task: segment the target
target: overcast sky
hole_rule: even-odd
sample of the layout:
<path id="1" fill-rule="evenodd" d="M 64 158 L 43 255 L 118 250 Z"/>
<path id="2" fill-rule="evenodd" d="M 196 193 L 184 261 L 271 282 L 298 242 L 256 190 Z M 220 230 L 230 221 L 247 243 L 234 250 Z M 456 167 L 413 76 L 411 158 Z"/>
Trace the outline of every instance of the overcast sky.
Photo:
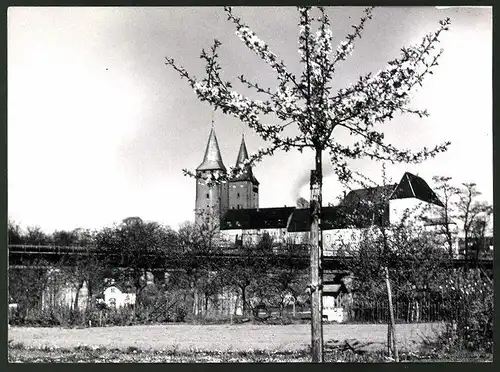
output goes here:
<path id="1" fill-rule="evenodd" d="M 208 48 L 215 37 L 222 41 L 220 56 L 225 81 L 242 74 L 274 85 L 271 69 L 241 43 L 221 8 L 86 8 L 14 8 L 8 9 L 8 216 L 23 226 L 38 225 L 48 232 L 58 229 L 97 228 L 117 222 L 128 216 L 138 216 L 177 228 L 180 222 L 194 219 L 195 180 L 182 176 L 181 168 L 195 169 L 202 160 L 211 125 L 212 112 L 207 103 L 200 103 L 184 79 L 164 63 L 165 55 L 174 58 L 196 76 L 202 76 L 204 65 L 198 57 L 202 48 Z M 413 107 L 429 109 L 431 117 L 422 119 L 405 115 L 378 127 L 394 145 L 418 149 L 450 140 L 452 144 L 448 152 L 424 164 L 388 166 L 388 173 L 396 182 L 406 170 L 418 174 L 430 182 L 433 175 L 449 175 L 457 182 L 475 181 L 485 200 L 492 201 L 492 8 L 381 7 L 376 9 L 353 53 L 336 72 L 335 88 L 351 83 L 361 74 L 378 71 L 399 54 L 400 47 L 417 43 L 424 34 L 437 30 L 439 18 L 451 17 L 451 30 L 442 37 L 441 45 L 445 50 L 438 67 L 414 96 Z M 256 167 L 255 174 L 260 182 L 260 207 L 293 206 L 299 195 L 309 198 L 308 175 L 314 164 L 313 152 L 291 152 L 266 159 Z M 297 49 L 298 15 L 294 7 L 279 8 L 238 8 L 234 9 L 294 72 L 300 72 Z M 235 163 L 243 131 L 250 153 L 265 144 L 237 119 L 215 113 L 215 127 L 225 166 Z M 329 7 L 335 48 L 362 13 L 362 8 L 350 7 Z M 342 192 L 329 167 L 325 166 L 324 203 L 334 200 Z M 380 181 L 380 164 L 358 160 L 351 166 Z"/>

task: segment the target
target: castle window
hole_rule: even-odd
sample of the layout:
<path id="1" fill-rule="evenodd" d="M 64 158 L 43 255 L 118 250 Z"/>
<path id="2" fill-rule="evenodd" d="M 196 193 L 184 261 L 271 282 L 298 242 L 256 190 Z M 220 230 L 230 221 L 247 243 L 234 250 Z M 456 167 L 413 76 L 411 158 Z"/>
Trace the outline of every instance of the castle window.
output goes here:
<path id="1" fill-rule="evenodd" d="M 209 193 L 207 193 L 206 196 L 206 198 L 209 198 Z"/>
<path id="2" fill-rule="evenodd" d="M 237 193 L 237 198 L 241 197 L 240 196 L 240 193 Z"/>

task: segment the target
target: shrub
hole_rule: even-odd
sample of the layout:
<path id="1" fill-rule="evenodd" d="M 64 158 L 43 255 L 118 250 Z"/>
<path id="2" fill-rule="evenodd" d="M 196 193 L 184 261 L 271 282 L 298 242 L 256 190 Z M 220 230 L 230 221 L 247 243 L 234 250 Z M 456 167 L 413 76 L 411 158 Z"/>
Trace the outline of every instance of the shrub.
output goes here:
<path id="1" fill-rule="evenodd" d="M 182 305 L 177 305 L 179 306 L 176 306 L 174 311 L 175 317 L 175 321 L 178 322 L 184 322 L 186 317 L 188 313 L 187 309 Z"/>
<path id="2" fill-rule="evenodd" d="M 444 343 L 446 347 L 455 347 L 464 348 L 471 351 L 483 351 L 491 352 L 493 345 L 493 282 L 487 278 L 482 276 L 480 272 L 472 270 L 466 273 L 462 271 L 456 271 L 448 280 L 442 288 L 449 316 L 447 330 L 444 335 Z"/>
<path id="3" fill-rule="evenodd" d="M 121 307 L 116 309 L 112 309 L 106 312 L 106 324 L 113 325 L 121 326 L 126 325 L 130 325 L 134 323 L 134 309 L 129 307 Z"/>

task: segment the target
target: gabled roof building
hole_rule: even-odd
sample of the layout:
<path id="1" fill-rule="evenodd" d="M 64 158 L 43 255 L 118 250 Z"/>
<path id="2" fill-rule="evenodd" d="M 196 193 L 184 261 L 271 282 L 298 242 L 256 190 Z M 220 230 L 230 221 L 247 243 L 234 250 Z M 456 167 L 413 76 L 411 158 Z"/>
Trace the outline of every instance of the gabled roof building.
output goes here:
<path id="1" fill-rule="evenodd" d="M 257 236 L 266 231 L 276 240 L 295 239 L 303 240 L 310 229 L 310 210 L 292 207 L 270 208 L 259 208 L 259 184 L 250 165 L 244 165 L 249 156 L 243 136 L 235 165 L 243 165 L 243 172 L 237 177 L 220 185 L 209 187 L 201 180 L 197 179 L 196 194 L 196 221 L 207 218 L 217 225 L 225 237 L 233 241 L 246 237 Z M 403 211 L 414 208 L 419 205 L 442 207 L 443 205 L 429 185 L 419 176 L 406 172 L 398 183 L 369 188 L 364 188 L 350 191 L 337 206 L 323 206 L 322 211 L 321 227 L 324 232 L 324 242 L 328 243 L 328 231 L 350 230 L 367 228 L 374 225 L 384 226 L 401 218 Z M 211 129 L 203 161 L 197 169 L 197 174 L 202 176 L 204 172 L 226 171 L 220 151 L 214 129 Z"/>

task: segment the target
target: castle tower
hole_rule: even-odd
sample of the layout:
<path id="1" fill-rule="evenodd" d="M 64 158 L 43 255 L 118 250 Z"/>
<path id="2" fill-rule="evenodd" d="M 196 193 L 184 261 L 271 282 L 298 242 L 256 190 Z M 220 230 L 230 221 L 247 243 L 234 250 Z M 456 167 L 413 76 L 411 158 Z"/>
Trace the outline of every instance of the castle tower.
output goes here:
<path id="1" fill-rule="evenodd" d="M 209 221 L 217 226 L 223 213 L 228 209 L 228 187 L 227 183 L 210 187 L 206 183 L 203 179 L 196 179 L 196 190 L 195 215 L 195 223 L 199 224 L 204 221 Z M 226 168 L 223 163 L 217 139 L 213 127 L 212 127 L 204 155 L 203 161 L 196 170 L 197 175 L 202 177 L 207 175 L 213 171 L 220 171 L 225 172 Z"/>
<path id="2" fill-rule="evenodd" d="M 251 209 L 259 207 L 259 199 L 258 197 L 259 183 L 253 174 L 252 169 L 250 165 L 245 165 L 243 168 L 243 173 L 229 182 L 229 209 Z M 244 164 L 245 160 L 249 159 L 243 135 L 240 147 L 239 153 L 237 158 L 236 165 Z"/>

